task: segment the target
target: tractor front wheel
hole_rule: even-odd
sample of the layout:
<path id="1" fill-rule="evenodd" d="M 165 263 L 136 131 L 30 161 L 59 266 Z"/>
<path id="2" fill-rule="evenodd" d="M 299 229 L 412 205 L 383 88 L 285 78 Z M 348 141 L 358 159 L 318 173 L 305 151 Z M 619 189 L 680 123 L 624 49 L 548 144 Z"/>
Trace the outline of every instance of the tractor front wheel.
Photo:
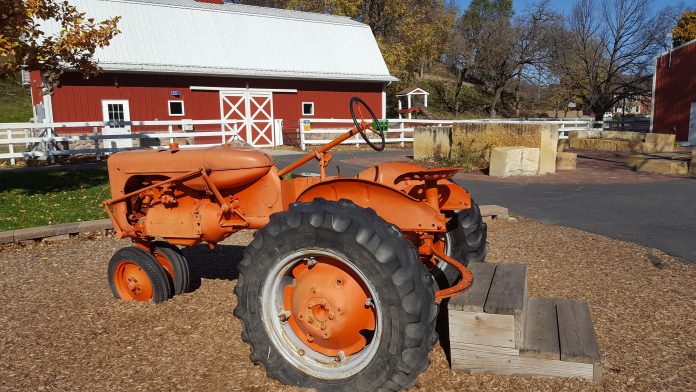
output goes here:
<path id="1" fill-rule="evenodd" d="M 189 285 L 190 275 L 188 263 L 180 250 L 175 246 L 163 241 L 156 241 L 152 243 L 152 253 L 165 270 L 172 284 L 173 294 L 177 295 L 185 293 L 189 290 Z"/>
<path id="2" fill-rule="evenodd" d="M 377 390 L 398 390 L 412 386 L 416 378 L 429 364 L 428 355 L 437 337 L 434 329 L 438 308 L 434 300 L 434 287 L 412 244 L 403 238 L 398 228 L 384 221 L 372 209 L 365 209 L 345 200 L 334 202 L 318 199 L 311 203 L 294 203 L 288 211 L 273 215 L 266 226 L 256 232 L 239 267 L 240 273 L 235 292 L 238 298 L 235 315 L 243 321 L 242 339 L 250 344 L 252 361 L 264 365 L 269 376 L 289 385 L 336 391 Z"/>
<path id="3" fill-rule="evenodd" d="M 157 303 L 163 302 L 171 297 L 170 285 L 164 269 L 151 254 L 137 247 L 126 247 L 117 251 L 111 259 L 108 268 L 108 277 L 111 289 L 115 298 L 128 302 L 132 300 L 143 302 L 151 301 Z"/>

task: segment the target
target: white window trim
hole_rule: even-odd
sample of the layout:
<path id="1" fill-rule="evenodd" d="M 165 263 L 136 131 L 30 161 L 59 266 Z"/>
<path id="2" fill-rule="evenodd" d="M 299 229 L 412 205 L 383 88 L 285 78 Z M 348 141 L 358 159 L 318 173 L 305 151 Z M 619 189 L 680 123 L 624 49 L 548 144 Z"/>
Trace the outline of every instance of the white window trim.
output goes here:
<path id="1" fill-rule="evenodd" d="M 314 116 L 315 112 L 315 106 L 314 102 L 302 102 L 301 109 L 303 117 L 304 116 Z M 310 104 L 312 109 L 311 112 L 312 113 L 305 113 L 304 110 L 305 104 Z"/>
<path id="2" fill-rule="evenodd" d="M 176 116 L 180 117 L 185 116 L 185 105 L 183 100 L 168 100 L 168 112 L 169 116 Z M 172 114 L 171 109 L 171 103 L 173 102 L 180 102 L 182 106 L 182 113 L 180 114 Z"/>

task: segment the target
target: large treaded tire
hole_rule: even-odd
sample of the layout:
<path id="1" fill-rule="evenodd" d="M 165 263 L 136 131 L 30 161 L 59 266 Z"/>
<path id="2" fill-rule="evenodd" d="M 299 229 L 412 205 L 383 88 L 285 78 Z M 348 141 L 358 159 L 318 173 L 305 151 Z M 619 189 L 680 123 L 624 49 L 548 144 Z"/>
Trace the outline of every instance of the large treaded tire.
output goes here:
<path id="1" fill-rule="evenodd" d="M 487 234 L 487 225 L 483 221 L 480 212 L 479 206 L 472 199 L 472 206 L 470 209 L 454 211 L 453 218 L 448 222 L 447 231 L 447 254 L 456 260 L 462 262 L 465 266 L 472 262 L 484 262 L 488 251 Z M 461 276 L 459 271 L 451 266 L 447 266 L 442 270 L 437 272 L 443 276 L 444 280 L 440 285 L 446 284 L 449 288 L 456 283 Z M 436 275 L 436 280 L 441 281 L 440 280 Z"/>
<path id="2" fill-rule="evenodd" d="M 169 276 L 172 284 L 172 291 L 174 295 L 178 295 L 188 292 L 189 288 L 190 274 L 188 263 L 179 248 L 164 241 L 156 241 L 152 243 L 152 248 L 153 252 L 158 252 L 166 258 L 172 266 L 173 272 L 173 276 Z"/>
<path id="3" fill-rule="evenodd" d="M 435 329 L 438 307 L 434 300 L 434 286 L 428 272 L 420 261 L 415 247 L 403 237 L 397 227 L 384 221 L 371 209 L 364 209 L 347 200 L 333 202 L 316 198 L 312 203 L 295 203 L 286 211 L 272 215 L 268 224 L 254 234 L 254 239 L 246 249 L 239 268 L 239 277 L 235 290 L 238 301 L 234 314 L 243 322 L 242 339 L 251 346 L 251 361 L 264 365 L 267 375 L 286 384 L 331 391 L 400 390 L 414 385 L 416 377 L 430 365 L 428 355 L 437 339 Z M 302 249 L 320 249 L 332 249 L 346 256 L 376 289 L 381 305 L 376 309 L 383 321 L 376 351 L 369 363 L 357 373 L 347 377 L 334 379 L 321 378 L 305 373 L 286 359 L 266 332 L 262 318 L 262 286 L 265 278 L 273 266 L 287 255 Z"/>

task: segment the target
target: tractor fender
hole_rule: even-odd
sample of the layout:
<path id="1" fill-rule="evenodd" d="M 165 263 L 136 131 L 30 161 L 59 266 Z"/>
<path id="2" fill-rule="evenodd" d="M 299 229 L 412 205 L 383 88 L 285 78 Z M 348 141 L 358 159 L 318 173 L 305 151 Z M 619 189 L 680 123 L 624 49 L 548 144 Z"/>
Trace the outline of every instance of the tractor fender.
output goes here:
<path id="1" fill-rule="evenodd" d="M 371 208 L 386 221 L 396 225 L 403 231 L 443 231 L 446 223 L 445 217 L 437 210 L 424 201 L 416 199 L 406 194 L 381 184 L 357 178 L 343 178 L 321 182 L 312 186 L 299 195 L 296 201 L 305 202 L 310 202 L 317 198 L 335 201 L 342 199 L 347 199 L 364 208 Z"/>

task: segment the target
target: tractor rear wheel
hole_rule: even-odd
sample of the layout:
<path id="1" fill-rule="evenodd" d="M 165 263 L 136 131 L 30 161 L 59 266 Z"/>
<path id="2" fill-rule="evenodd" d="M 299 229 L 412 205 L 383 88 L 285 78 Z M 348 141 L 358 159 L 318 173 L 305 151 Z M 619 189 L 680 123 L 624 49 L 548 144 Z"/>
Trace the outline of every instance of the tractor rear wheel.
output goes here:
<path id="1" fill-rule="evenodd" d="M 487 234 L 487 225 L 483 222 L 478 205 L 473 200 L 471 209 L 453 211 L 451 214 L 452 219 L 448 222 L 445 238 L 445 251 L 447 255 L 467 265 L 471 262 L 484 262 L 488 251 Z M 457 283 L 461 276 L 460 272 L 455 268 L 441 261 L 435 269 L 431 272 L 441 288 L 450 287 Z"/>
<path id="2" fill-rule="evenodd" d="M 108 277 L 111 289 L 115 298 L 128 302 L 132 300 L 143 302 L 151 301 L 157 303 L 163 302 L 171 297 L 170 285 L 164 269 L 151 254 L 137 247 L 126 247 L 118 250 L 110 260 L 108 268 Z"/>
<path id="3" fill-rule="evenodd" d="M 172 291 L 174 295 L 182 294 L 188 291 L 190 276 L 189 267 L 187 261 L 179 249 L 175 246 L 163 241 L 157 241 L 152 243 L 152 250 L 153 254 L 157 260 L 164 268 L 172 284 Z"/>
<path id="4" fill-rule="evenodd" d="M 335 391 L 378 390 L 400 390 L 413 385 L 417 376 L 429 366 L 428 354 L 437 338 L 435 326 L 438 307 L 434 300 L 434 286 L 413 245 L 403 237 L 397 227 L 384 221 L 373 210 L 360 207 L 347 200 L 336 202 L 316 199 L 311 203 L 295 203 L 287 211 L 274 214 L 267 225 L 256 232 L 239 267 L 239 277 L 235 292 L 238 302 L 234 312 L 243 322 L 242 339 L 251 345 L 251 361 L 264 365 L 269 376 L 289 385 Z"/>

